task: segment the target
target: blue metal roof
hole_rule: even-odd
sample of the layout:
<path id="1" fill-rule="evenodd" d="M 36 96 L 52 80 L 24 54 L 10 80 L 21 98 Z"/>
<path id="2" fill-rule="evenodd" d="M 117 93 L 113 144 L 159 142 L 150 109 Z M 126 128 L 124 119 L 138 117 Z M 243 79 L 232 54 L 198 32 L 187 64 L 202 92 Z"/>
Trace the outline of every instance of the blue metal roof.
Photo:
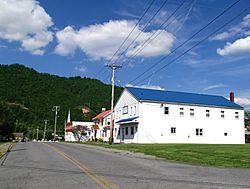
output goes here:
<path id="1" fill-rule="evenodd" d="M 140 116 L 136 116 L 138 117 L 132 117 L 124 119 L 122 119 L 116 122 L 116 123 L 120 123 L 125 122 L 132 121 Z"/>
<path id="2" fill-rule="evenodd" d="M 210 95 L 191 93 L 181 92 L 177 92 L 161 90 L 146 89 L 140 88 L 126 87 L 126 88 L 137 100 L 142 101 L 157 101 L 162 102 L 177 103 L 195 105 L 204 105 L 209 106 L 224 107 L 231 108 L 244 109 L 241 106 L 221 96 Z"/>

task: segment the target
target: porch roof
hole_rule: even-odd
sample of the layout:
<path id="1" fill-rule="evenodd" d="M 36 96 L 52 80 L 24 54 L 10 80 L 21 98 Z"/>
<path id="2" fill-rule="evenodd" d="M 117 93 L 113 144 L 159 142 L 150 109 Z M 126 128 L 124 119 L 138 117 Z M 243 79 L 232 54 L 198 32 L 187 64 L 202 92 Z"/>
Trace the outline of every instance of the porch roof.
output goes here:
<path id="1" fill-rule="evenodd" d="M 91 127 L 95 130 L 99 130 L 99 126 L 98 125 L 94 125 Z"/>
<path id="2" fill-rule="evenodd" d="M 132 117 L 124 119 L 122 119 L 116 122 L 116 123 L 120 123 L 131 122 L 140 117 L 138 116 L 134 117 Z"/>

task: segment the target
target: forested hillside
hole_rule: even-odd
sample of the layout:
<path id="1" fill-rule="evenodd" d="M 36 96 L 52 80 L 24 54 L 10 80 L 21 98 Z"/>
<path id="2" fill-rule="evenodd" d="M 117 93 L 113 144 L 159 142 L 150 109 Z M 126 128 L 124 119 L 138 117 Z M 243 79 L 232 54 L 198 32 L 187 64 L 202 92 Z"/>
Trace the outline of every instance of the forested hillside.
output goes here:
<path id="1" fill-rule="evenodd" d="M 0 102 L 1 100 L 0 108 L 5 109 L 9 117 L 11 117 L 9 125 L 14 123 L 14 129 L 16 132 L 23 131 L 28 135 L 32 135 L 37 127 L 43 128 L 44 120 L 49 119 L 49 130 L 53 128 L 54 124 L 54 112 L 52 112 L 52 107 L 56 105 L 60 106 L 58 121 L 59 132 L 62 134 L 65 121 L 67 117 L 67 113 L 70 108 L 71 112 L 71 116 L 73 120 L 84 120 L 89 121 L 95 115 L 100 112 L 102 107 L 110 108 L 111 92 L 111 85 L 107 85 L 98 80 L 88 78 L 74 77 L 66 78 L 48 74 L 40 73 L 22 65 L 15 64 L 11 65 L 0 65 Z M 81 108 L 86 104 L 91 110 L 90 114 L 84 118 L 81 112 Z M 116 99 L 118 98 L 122 90 L 121 87 L 115 87 Z M 3 120 L 0 120 L 0 125 L 3 124 Z M 0 119 L 7 116 L 2 115 Z"/>

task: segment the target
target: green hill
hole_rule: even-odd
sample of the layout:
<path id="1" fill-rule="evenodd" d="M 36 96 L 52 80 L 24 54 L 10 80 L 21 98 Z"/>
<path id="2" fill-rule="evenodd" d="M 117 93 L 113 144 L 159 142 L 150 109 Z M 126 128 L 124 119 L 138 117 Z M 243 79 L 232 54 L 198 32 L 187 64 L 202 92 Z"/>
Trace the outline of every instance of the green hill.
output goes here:
<path id="1" fill-rule="evenodd" d="M 98 80 L 89 78 L 73 77 L 67 78 L 48 74 L 40 73 L 34 70 L 18 64 L 11 65 L 0 65 L 0 102 L 1 100 L 0 108 L 8 109 L 8 116 L 12 115 L 11 120 L 15 119 L 14 131 L 23 131 L 27 134 L 31 135 L 37 127 L 43 128 L 44 119 L 49 119 L 49 129 L 54 128 L 54 112 L 52 112 L 52 107 L 56 105 L 60 106 L 58 122 L 59 133 L 63 134 L 64 123 L 67 117 L 67 113 L 70 108 L 71 112 L 71 117 L 73 120 L 86 121 L 90 121 L 95 115 L 101 111 L 101 108 L 110 108 L 111 92 L 111 85 L 105 84 Z M 91 110 L 90 114 L 86 117 L 82 116 L 81 109 L 84 105 L 88 106 Z M 115 87 L 116 99 L 118 98 L 122 90 L 121 87 Z"/>

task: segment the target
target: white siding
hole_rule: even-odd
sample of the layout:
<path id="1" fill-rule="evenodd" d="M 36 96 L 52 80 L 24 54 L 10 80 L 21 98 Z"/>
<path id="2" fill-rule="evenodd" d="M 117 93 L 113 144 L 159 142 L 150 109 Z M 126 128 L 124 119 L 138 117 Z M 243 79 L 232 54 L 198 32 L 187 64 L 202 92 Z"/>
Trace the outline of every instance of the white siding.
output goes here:
<path id="1" fill-rule="evenodd" d="M 139 143 L 194 143 L 229 144 L 240 144 L 245 143 L 244 134 L 244 110 L 225 109 L 221 108 L 208 107 L 192 106 L 182 105 L 164 104 L 163 108 L 160 103 L 140 103 L 140 122 L 138 127 L 140 131 Z M 203 129 L 203 136 L 196 136 L 196 128 Z M 164 106 L 169 107 L 169 114 L 167 115 L 164 114 Z M 176 127 L 176 134 L 171 134 L 171 127 Z M 184 116 L 180 116 L 180 108 L 184 108 Z M 194 109 L 194 115 L 192 118 L 190 115 L 190 109 Z M 210 110 L 210 118 L 206 117 L 206 110 Z M 225 111 L 225 118 L 221 118 L 221 111 Z M 235 119 L 235 112 L 239 112 L 239 119 Z M 227 132 L 227 136 L 223 135 Z"/>
<path id="2" fill-rule="evenodd" d="M 124 90 L 119 99 L 114 109 L 115 117 L 115 122 L 119 121 L 120 120 L 132 117 L 135 117 L 139 115 L 139 108 L 137 99 L 136 99 L 126 90 Z M 124 129 L 124 133 L 127 126 L 128 128 L 128 134 L 124 136 L 124 143 L 137 143 L 138 140 L 137 133 L 135 130 L 135 126 L 136 128 L 138 124 L 136 123 L 132 123 L 128 124 L 125 124 L 120 126 L 120 124 L 115 124 L 116 132 L 114 132 L 114 136 L 115 142 L 121 142 L 122 130 L 123 127 Z M 128 112 L 127 114 L 123 114 L 122 112 L 123 107 L 124 107 L 127 106 L 128 108 Z M 134 127 L 134 135 L 131 135 L 131 127 Z M 118 135 L 118 132 L 120 128 L 120 135 Z"/>
<path id="3" fill-rule="evenodd" d="M 139 123 L 119 124 L 114 124 L 117 131 L 115 134 L 115 142 L 121 142 L 121 135 L 118 137 L 118 129 L 132 126 L 137 126 L 137 132 L 134 130 L 134 136 L 125 136 L 124 143 L 195 143 L 218 144 L 241 144 L 245 143 L 244 128 L 244 110 L 210 107 L 175 104 L 165 104 L 149 102 L 139 102 L 125 89 L 119 99 L 115 107 L 115 123 L 119 120 L 131 117 L 140 116 L 137 119 Z M 123 106 L 128 106 L 128 114 L 121 114 Z M 196 136 L 196 129 L 202 129 L 202 136 Z M 164 107 L 168 107 L 169 113 L 167 116 L 164 112 Z M 130 113 L 131 109 L 135 109 L 134 106 L 136 106 L 136 114 Z M 235 112 L 239 112 L 239 119 L 235 119 Z M 176 128 L 176 133 L 171 133 L 171 127 Z M 180 115 L 180 108 L 183 108 L 184 115 Z M 190 109 L 193 109 L 194 116 L 190 116 Z M 224 111 L 225 118 L 221 118 L 221 111 Z M 206 116 L 207 110 L 209 110 L 209 117 Z"/>
<path id="4" fill-rule="evenodd" d="M 116 105 L 115 106 L 114 110 L 115 116 L 115 121 L 122 119 L 126 119 L 126 118 L 138 116 L 139 110 L 138 105 L 138 101 L 126 90 L 124 90 L 119 99 Z M 122 108 L 126 106 L 128 106 L 128 112 L 127 114 L 123 114 L 122 112 Z M 131 111 L 131 107 L 132 109 L 132 114 Z"/>

